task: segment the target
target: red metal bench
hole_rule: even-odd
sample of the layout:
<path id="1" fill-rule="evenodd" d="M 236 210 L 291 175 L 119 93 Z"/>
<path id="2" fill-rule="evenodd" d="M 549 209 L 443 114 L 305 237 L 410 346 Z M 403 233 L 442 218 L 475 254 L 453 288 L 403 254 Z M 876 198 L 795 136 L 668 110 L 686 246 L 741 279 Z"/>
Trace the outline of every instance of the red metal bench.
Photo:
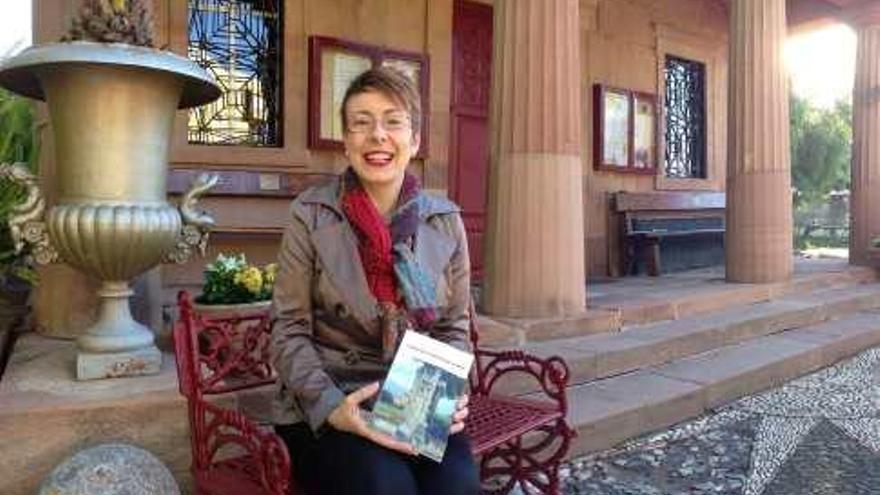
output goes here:
<path id="1" fill-rule="evenodd" d="M 289 456 L 283 443 L 268 424 L 261 424 L 228 404 L 235 401 L 234 394 L 272 384 L 275 380 L 269 357 L 269 319 L 267 313 L 251 316 L 215 318 L 204 317 L 194 312 L 189 294 L 181 292 L 178 297 L 180 316 L 173 332 L 181 394 L 188 399 L 192 452 L 192 473 L 197 493 L 246 495 L 257 494 L 278 495 L 298 493 L 290 476 Z M 479 348 L 477 327 L 472 317 L 471 336 L 477 363 L 471 377 L 471 410 L 466 430 L 478 459 L 484 493 L 499 494 L 509 492 L 518 482 L 525 483 L 544 494 L 557 494 L 559 489 L 558 468 L 575 433 L 566 422 L 567 405 L 565 393 L 569 374 L 566 364 L 558 357 L 542 359 L 517 351 L 498 351 Z M 537 381 L 544 398 L 505 396 L 491 393 L 494 386 L 511 374 L 524 374 Z"/>

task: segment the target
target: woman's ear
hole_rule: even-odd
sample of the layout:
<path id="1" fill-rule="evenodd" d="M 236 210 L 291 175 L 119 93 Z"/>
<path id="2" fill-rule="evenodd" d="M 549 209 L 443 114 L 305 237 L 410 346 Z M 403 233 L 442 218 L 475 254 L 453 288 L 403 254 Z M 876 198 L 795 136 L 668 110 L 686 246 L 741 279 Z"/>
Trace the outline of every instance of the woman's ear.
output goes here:
<path id="1" fill-rule="evenodd" d="M 414 133 L 411 141 L 412 155 L 413 156 L 417 155 L 420 147 L 420 133 Z"/>

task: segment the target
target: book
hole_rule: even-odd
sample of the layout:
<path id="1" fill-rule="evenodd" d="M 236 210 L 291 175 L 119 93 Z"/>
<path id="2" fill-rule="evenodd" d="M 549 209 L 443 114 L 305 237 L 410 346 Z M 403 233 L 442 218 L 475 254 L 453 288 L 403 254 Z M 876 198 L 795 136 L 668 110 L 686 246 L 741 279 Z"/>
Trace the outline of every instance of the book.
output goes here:
<path id="1" fill-rule="evenodd" d="M 432 338 L 412 331 L 406 331 L 398 348 L 368 420 L 371 427 L 396 439 L 411 444 L 419 454 L 438 462 L 442 461 L 456 404 L 465 392 L 468 374 L 474 359 L 473 355 Z"/>

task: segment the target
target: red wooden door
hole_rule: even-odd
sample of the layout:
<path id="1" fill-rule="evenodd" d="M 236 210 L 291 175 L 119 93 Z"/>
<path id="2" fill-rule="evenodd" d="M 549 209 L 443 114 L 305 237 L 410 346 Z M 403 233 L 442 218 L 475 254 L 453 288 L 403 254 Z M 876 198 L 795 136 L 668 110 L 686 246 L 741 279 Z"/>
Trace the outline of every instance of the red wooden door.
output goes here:
<path id="1" fill-rule="evenodd" d="M 489 129 L 488 124 L 491 78 L 493 12 L 489 5 L 462 0 L 456 0 L 454 5 L 453 26 L 451 119 L 449 181 L 451 198 L 461 206 L 469 243 L 473 275 L 475 279 L 481 279 L 487 195 Z"/>

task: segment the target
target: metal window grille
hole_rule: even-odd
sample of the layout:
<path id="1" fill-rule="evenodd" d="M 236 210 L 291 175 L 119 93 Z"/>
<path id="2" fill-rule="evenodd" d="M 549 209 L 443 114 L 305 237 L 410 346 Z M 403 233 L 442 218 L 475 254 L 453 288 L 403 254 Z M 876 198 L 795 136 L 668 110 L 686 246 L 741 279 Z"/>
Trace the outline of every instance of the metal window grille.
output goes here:
<path id="1" fill-rule="evenodd" d="M 706 178 L 706 113 L 705 90 L 705 67 L 702 63 L 668 55 L 665 62 L 665 163 L 664 172 L 667 177 L 676 178 Z"/>
<path id="2" fill-rule="evenodd" d="M 189 57 L 214 75 L 222 88 L 223 96 L 214 102 L 190 111 L 188 126 L 188 139 L 191 144 L 234 145 L 265 147 L 280 147 L 282 143 L 282 33 L 282 0 L 189 0 Z"/>

